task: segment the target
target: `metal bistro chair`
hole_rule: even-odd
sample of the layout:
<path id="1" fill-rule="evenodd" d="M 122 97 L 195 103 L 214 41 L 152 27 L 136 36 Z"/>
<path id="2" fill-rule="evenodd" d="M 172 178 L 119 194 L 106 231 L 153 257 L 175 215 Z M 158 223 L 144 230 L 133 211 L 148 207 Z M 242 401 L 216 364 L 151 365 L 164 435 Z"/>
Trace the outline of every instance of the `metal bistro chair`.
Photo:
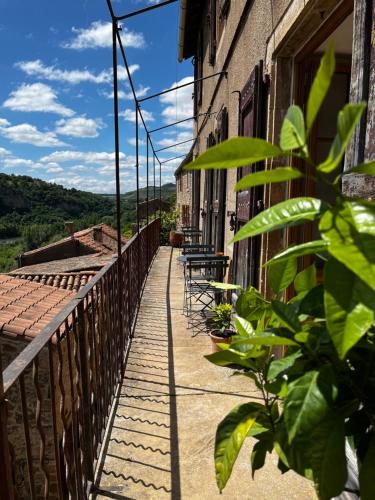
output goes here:
<path id="1" fill-rule="evenodd" d="M 194 330 L 194 336 L 205 329 L 206 317 L 214 304 L 220 303 L 224 291 L 211 285 L 211 281 L 223 281 L 228 265 L 228 256 L 222 256 L 207 255 L 197 256 L 195 255 L 191 257 L 186 256 L 185 277 L 185 305 L 184 309 L 185 313 L 188 317 L 188 327 Z"/>
<path id="2" fill-rule="evenodd" d="M 207 254 L 214 253 L 214 245 L 206 244 L 188 243 L 184 243 L 181 245 L 182 255 L 197 254 Z"/>
<path id="3" fill-rule="evenodd" d="M 200 239 L 202 235 L 202 231 L 197 228 L 190 226 L 186 226 L 181 228 L 182 233 L 184 234 L 185 241 L 186 243 L 189 239 L 191 243 L 199 243 L 199 239 Z"/>

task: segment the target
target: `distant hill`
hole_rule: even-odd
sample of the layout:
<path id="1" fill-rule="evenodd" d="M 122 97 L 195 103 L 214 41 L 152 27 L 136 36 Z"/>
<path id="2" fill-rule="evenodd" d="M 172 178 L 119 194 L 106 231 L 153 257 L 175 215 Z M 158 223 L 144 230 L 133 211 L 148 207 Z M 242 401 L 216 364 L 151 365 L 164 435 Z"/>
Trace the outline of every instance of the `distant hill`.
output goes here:
<path id="1" fill-rule="evenodd" d="M 114 225 L 115 210 L 114 195 L 104 195 L 81 191 L 74 189 L 67 189 L 62 186 L 26 176 L 7 175 L 0 173 L 0 238 L 16 237 L 21 235 L 24 229 L 31 225 L 37 225 L 50 226 L 47 232 L 49 236 L 63 231 L 63 225 L 65 220 L 73 220 L 77 230 L 101 222 L 105 222 Z M 122 195 L 122 223 L 124 227 L 135 221 L 136 191 L 132 191 Z M 175 185 L 171 183 L 162 186 L 162 199 L 166 201 L 175 202 Z M 146 200 L 146 188 L 141 188 L 140 193 L 140 201 Z M 153 186 L 149 190 L 149 199 L 153 198 Z M 156 188 L 156 197 L 159 197 L 159 188 Z"/>
<path id="2" fill-rule="evenodd" d="M 15 257 L 25 250 L 29 250 L 60 239 L 66 235 L 64 228 L 64 222 L 68 220 L 74 221 L 75 231 L 100 223 L 104 223 L 115 227 L 115 195 L 95 194 L 74 189 L 67 189 L 62 186 L 25 176 L 8 175 L 0 173 L 0 272 L 6 272 L 16 267 Z M 131 234 L 132 226 L 136 219 L 136 190 L 121 195 L 121 229 L 126 234 Z M 167 184 L 162 187 L 162 199 L 169 202 L 175 203 L 176 189 L 175 184 Z M 146 188 L 142 188 L 139 195 L 140 203 L 146 199 Z M 149 187 L 149 198 L 153 199 L 153 187 Z M 159 188 L 156 188 L 156 197 L 159 197 Z"/>

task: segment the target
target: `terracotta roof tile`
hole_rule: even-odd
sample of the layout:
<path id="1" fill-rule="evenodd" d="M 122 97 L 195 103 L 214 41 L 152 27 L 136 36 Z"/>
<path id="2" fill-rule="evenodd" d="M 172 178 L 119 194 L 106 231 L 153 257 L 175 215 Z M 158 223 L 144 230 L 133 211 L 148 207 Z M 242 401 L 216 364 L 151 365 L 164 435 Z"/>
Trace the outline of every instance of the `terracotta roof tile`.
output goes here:
<path id="1" fill-rule="evenodd" d="M 21 270 L 17 270 L 10 273 L 9 274 L 14 277 L 32 282 L 50 286 L 65 290 L 78 292 L 82 288 L 96 275 L 96 271 L 83 271 L 75 273 L 66 273 L 40 274 L 26 273 Z"/>
<path id="2" fill-rule="evenodd" d="M 27 340 L 32 340 L 41 330 L 45 326 L 71 301 L 75 294 L 73 291 L 64 290 L 23 279 L 19 279 L 6 275 L 0 275 L 0 333 L 7 335 L 21 337 Z"/>

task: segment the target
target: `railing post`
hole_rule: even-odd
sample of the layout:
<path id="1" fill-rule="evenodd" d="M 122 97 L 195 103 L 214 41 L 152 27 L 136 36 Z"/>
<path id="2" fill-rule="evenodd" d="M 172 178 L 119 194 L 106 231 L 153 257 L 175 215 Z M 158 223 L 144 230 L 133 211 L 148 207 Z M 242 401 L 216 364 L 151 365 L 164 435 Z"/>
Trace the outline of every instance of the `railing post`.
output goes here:
<path id="1" fill-rule="evenodd" d="M 80 372 L 82 395 L 82 407 L 81 409 L 83 417 L 83 427 L 82 432 L 83 441 L 80 445 L 83 452 L 85 470 L 87 475 L 87 480 L 92 483 L 94 479 L 93 460 L 92 437 L 92 431 L 91 427 L 92 423 L 90 405 L 91 404 L 90 397 L 89 369 L 87 356 L 89 351 L 88 338 L 86 331 L 86 323 L 84 307 L 84 303 L 82 299 L 77 306 L 78 334 Z"/>
<path id="2" fill-rule="evenodd" d="M 0 500 L 14 500 L 14 488 L 12 476 L 12 472 L 11 459 L 8 439 L 7 418 L 7 403 L 5 397 L 3 383 L 2 368 L 1 357 L 2 359 L 1 344 L 0 342 Z"/>

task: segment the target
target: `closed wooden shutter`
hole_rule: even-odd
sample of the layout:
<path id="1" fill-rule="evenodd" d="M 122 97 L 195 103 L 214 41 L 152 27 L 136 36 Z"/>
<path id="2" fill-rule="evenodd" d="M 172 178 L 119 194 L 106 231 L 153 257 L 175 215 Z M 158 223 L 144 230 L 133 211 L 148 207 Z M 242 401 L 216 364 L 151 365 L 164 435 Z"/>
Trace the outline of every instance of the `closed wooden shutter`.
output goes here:
<path id="1" fill-rule="evenodd" d="M 213 226 L 212 222 L 213 208 L 213 186 L 214 170 L 205 170 L 205 179 L 204 198 L 203 211 L 202 215 L 203 219 L 203 239 L 204 243 L 209 244 L 213 244 L 212 236 L 213 234 Z M 207 139 L 207 149 L 215 145 L 216 141 L 215 140 L 214 134 L 210 133 Z"/>
<path id="2" fill-rule="evenodd" d="M 213 173 L 213 242 L 217 251 L 224 251 L 225 226 L 226 198 L 226 185 L 227 173 L 225 169 L 221 170 L 214 170 Z M 221 112 L 218 114 L 217 121 L 217 127 L 215 133 L 215 139 L 216 143 L 222 142 L 228 138 L 228 115 L 227 108 L 223 108 Z"/>
<path id="3" fill-rule="evenodd" d="M 248 81 L 241 93 L 240 127 L 239 135 L 250 137 L 264 137 L 265 131 L 266 101 L 266 87 L 263 81 L 263 65 L 261 61 L 253 70 Z M 260 237 L 256 237 L 242 241 L 235 245 L 234 260 L 234 278 L 236 283 L 244 287 L 251 285 L 259 287 L 259 275 L 261 242 Z M 241 227 L 253 217 L 262 210 L 263 198 L 263 188 L 261 186 L 238 193 L 237 198 L 236 214 L 237 218 L 236 230 L 238 231 Z M 257 164 L 255 165 L 245 166 L 238 170 L 238 180 L 242 177 L 263 168 L 264 164 Z"/>
<path id="4" fill-rule="evenodd" d="M 213 65 L 215 64 L 216 54 L 216 0 L 210 0 L 210 13 L 209 17 L 210 23 L 210 33 L 209 54 L 209 62 L 212 66 Z"/>

